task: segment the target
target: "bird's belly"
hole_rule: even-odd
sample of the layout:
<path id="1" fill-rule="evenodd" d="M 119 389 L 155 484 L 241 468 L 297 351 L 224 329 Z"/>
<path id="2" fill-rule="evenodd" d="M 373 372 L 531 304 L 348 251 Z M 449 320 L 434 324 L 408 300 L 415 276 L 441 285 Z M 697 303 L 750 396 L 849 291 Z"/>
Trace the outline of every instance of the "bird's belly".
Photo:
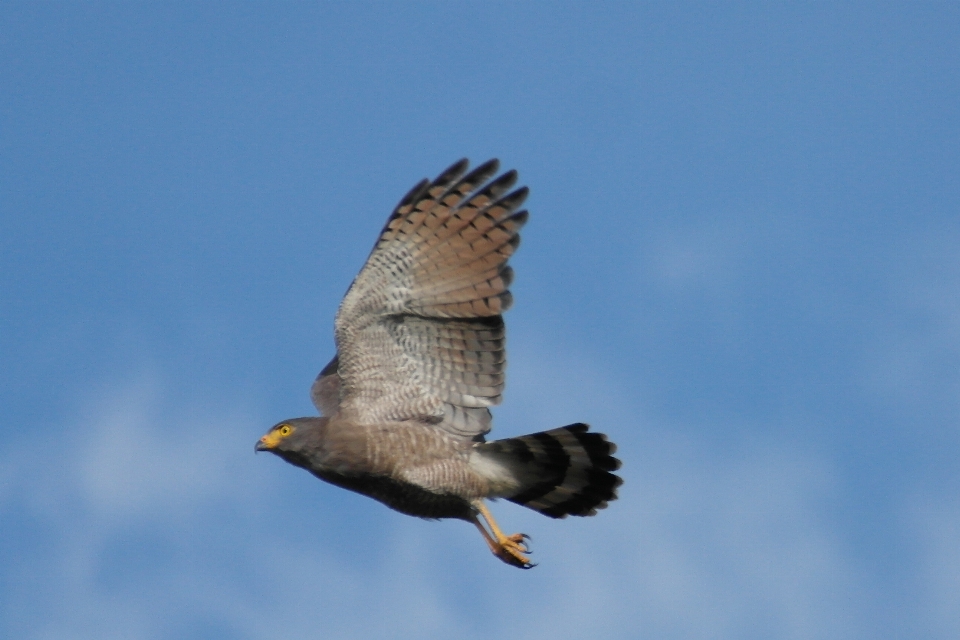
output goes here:
<path id="1" fill-rule="evenodd" d="M 408 515 L 429 519 L 450 518 L 469 520 L 472 515 L 472 508 L 467 500 L 458 495 L 430 491 L 419 486 L 384 476 L 360 474 L 356 475 L 345 475 L 324 471 L 313 471 L 315 475 L 321 479 L 335 485 L 373 498 L 395 510 Z"/>

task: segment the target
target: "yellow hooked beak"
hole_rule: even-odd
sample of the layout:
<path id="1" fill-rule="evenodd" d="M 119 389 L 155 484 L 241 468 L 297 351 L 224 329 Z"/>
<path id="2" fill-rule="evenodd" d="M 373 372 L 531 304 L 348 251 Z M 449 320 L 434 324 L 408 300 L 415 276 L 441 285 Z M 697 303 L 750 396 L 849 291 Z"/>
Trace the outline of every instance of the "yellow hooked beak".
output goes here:
<path id="1" fill-rule="evenodd" d="M 255 452 L 272 450 L 278 445 L 281 437 L 277 431 L 271 431 L 259 439 L 255 446 Z"/>
<path id="2" fill-rule="evenodd" d="M 259 440 L 255 446 L 255 452 L 265 450 L 269 451 L 277 448 L 282 440 L 293 433 L 297 429 L 293 425 L 286 423 L 281 423 L 272 429 Z"/>

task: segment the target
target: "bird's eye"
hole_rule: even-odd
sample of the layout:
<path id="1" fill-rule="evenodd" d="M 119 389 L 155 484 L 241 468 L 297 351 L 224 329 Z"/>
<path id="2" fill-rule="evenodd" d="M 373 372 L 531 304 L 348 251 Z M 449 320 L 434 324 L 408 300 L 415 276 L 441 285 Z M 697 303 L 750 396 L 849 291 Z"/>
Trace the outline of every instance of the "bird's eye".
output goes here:
<path id="1" fill-rule="evenodd" d="M 289 425 L 282 425 L 279 430 L 280 435 L 283 436 L 287 436 L 291 433 L 292 429 Z"/>

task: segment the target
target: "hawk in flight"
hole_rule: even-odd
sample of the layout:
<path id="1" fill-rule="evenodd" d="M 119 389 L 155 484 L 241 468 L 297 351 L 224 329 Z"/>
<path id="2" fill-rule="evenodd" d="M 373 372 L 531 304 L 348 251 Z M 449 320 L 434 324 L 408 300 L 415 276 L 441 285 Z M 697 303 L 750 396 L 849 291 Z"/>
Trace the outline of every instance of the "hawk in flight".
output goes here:
<path id="1" fill-rule="evenodd" d="M 612 473 L 620 467 L 613 443 L 581 423 L 514 438 L 486 442 L 492 419 L 489 407 L 500 403 L 505 381 L 505 328 L 501 314 L 510 307 L 513 270 L 506 263 L 519 244 L 519 231 L 529 217 L 526 211 L 516 211 L 527 197 L 527 187 L 512 190 L 518 175 L 513 170 L 494 178 L 500 163 L 493 159 L 470 171 L 466 158 L 451 166 L 433 181 L 422 180 L 401 201 L 388 220 L 366 262 L 341 303 L 335 321 L 336 355 L 317 377 L 310 394 L 322 417 L 287 419 L 272 427 L 256 444 L 256 451 L 269 451 L 335 485 L 367 495 L 402 513 L 429 519 L 455 518 L 474 523 L 497 558 L 516 567 L 531 568 L 526 534 L 503 534 L 483 500 L 504 498 L 554 518 L 593 515 L 615 498 L 621 479 Z"/>

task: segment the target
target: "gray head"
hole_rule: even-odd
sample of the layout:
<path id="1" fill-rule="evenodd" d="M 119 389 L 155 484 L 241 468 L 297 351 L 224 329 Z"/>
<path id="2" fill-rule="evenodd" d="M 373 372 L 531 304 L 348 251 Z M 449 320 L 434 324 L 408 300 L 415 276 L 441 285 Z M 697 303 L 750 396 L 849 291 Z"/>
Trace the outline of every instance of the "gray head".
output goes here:
<path id="1" fill-rule="evenodd" d="M 295 464 L 303 467 L 303 461 L 318 453 L 322 439 L 322 433 L 329 418 L 321 417 L 306 417 L 281 421 L 275 425 L 263 436 L 259 439 L 255 446 L 255 451 L 269 451 Z"/>

